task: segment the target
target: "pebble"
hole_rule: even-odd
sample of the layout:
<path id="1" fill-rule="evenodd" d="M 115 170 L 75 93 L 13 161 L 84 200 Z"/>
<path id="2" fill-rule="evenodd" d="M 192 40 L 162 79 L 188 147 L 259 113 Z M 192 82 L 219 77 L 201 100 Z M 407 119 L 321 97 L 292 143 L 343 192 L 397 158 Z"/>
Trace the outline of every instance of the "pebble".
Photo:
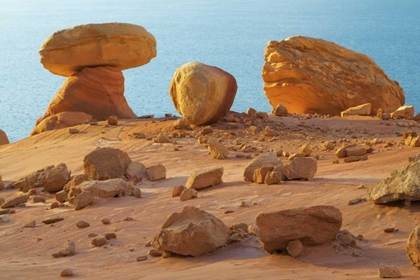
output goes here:
<path id="1" fill-rule="evenodd" d="M 60 274 L 61 277 L 66 277 L 73 276 L 74 274 L 74 273 L 73 269 L 69 268 L 62 270 Z"/>
<path id="2" fill-rule="evenodd" d="M 106 233 L 105 236 L 106 239 L 108 240 L 112 239 L 116 239 L 117 237 L 115 233 Z"/>
<path id="3" fill-rule="evenodd" d="M 83 221 L 80 221 L 76 223 L 76 226 L 79 228 L 86 228 L 90 226 L 91 225 L 87 222 Z"/>
<path id="4" fill-rule="evenodd" d="M 106 225 L 109 224 L 110 224 L 110 220 L 107 218 L 103 218 L 101 221 L 102 223 Z"/>
<path id="5" fill-rule="evenodd" d="M 37 221 L 33 220 L 32 221 L 24 225 L 24 228 L 35 228 L 36 226 L 36 222 Z"/>
<path id="6" fill-rule="evenodd" d="M 139 262 L 144 261 L 148 259 L 148 256 L 140 256 L 138 257 L 137 258 L 137 262 Z"/>
<path id="7" fill-rule="evenodd" d="M 60 217 L 54 217 L 41 221 L 45 224 L 51 224 L 64 220 L 64 218 Z"/>

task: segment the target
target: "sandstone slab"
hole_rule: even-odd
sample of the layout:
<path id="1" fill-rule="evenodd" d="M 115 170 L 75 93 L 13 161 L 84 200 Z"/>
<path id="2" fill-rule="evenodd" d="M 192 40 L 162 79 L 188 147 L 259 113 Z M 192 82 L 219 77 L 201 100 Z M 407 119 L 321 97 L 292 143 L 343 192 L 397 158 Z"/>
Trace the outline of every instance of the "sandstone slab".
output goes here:
<path id="1" fill-rule="evenodd" d="M 119 177 L 124 176 L 129 165 L 132 162 L 127 153 L 121 150 L 109 147 L 103 148 L 98 148 L 93 151 L 84 157 L 84 173 L 94 180 L 105 180 Z"/>
<path id="2" fill-rule="evenodd" d="M 86 181 L 77 186 L 74 192 L 77 199 L 78 197 L 77 193 L 88 192 L 92 194 L 93 196 L 97 197 L 106 198 L 127 195 L 132 195 L 134 188 L 134 184 L 130 181 L 126 181 L 123 179 L 118 178 L 116 179 L 112 179 L 101 181 L 91 180 L 93 181 Z"/>
<path id="3" fill-rule="evenodd" d="M 260 239 L 265 250 L 271 253 L 278 250 L 285 250 L 289 242 L 295 240 L 300 240 L 304 246 L 319 245 L 332 241 L 339 232 L 342 222 L 342 217 L 341 213 L 337 208 L 330 206 L 312 206 L 314 207 L 290 209 L 274 212 L 259 214 L 256 219 L 256 224 L 259 228 Z"/>
<path id="4" fill-rule="evenodd" d="M 396 119 L 402 118 L 405 119 L 414 119 L 414 106 L 401 106 L 393 112 L 391 114 L 391 118 Z"/>
<path id="5" fill-rule="evenodd" d="M 200 189 L 220 184 L 222 183 L 222 175 L 223 177 L 224 168 L 222 167 L 210 167 L 212 168 L 207 168 L 195 170 L 191 173 L 185 185 L 186 188 L 199 189 Z"/>
<path id="6" fill-rule="evenodd" d="M 195 189 L 191 188 L 187 188 L 181 193 L 180 197 L 180 201 L 184 201 L 192 199 L 197 197 L 198 192 Z"/>
<path id="7" fill-rule="evenodd" d="M 43 44 L 39 52 L 43 66 L 52 73 L 63 76 L 69 76 L 80 71 L 83 67 L 108 66 L 116 67 L 119 71 L 147 64 L 150 60 L 156 56 L 156 41 L 153 35 L 148 32 L 142 27 L 137 25 L 125 23 L 101 23 L 99 24 L 90 24 L 75 26 L 71 28 L 58 31 L 52 34 Z"/>
<path id="8" fill-rule="evenodd" d="M 368 190 L 368 194 L 370 199 L 376 204 L 383 204 L 388 203 L 394 201 L 404 200 L 409 201 L 416 201 L 420 200 L 420 178 L 418 174 L 420 174 L 420 162 L 418 161 L 409 164 L 404 167 L 401 171 L 394 170 L 387 178 L 377 183 Z"/>
<path id="9" fill-rule="evenodd" d="M 289 179 L 301 179 L 312 180 L 314 177 L 317 171 L 317 161 L 315 158 L 309 157 L 297 157 L 294 159 L 289 163 L 284 166 L 284 175 Z"/>
<path id="10" fill-rule="evenodd" d="M 269 41 L 265 51 L 265 62 L 262 72 L 265 93 L 273 108 L 280 103 L 285 105 L 290 113 L 311 114 L 315 113 L 337 115 L 348 108 L 365 103 L 371 103 L 374 112 L 381 108 L 386 112 L 392 112 L 405 103 L 405 95 L 398 83 L 388 78 L 382 69 L 369 57 L 325 40 L 299 36 L 294 36 L 281 41 Z"/>
<path id="11" fill-rule="evenodd" d="M 29 198 L 29 195 L 27 194 L 22 193 L 18 192 L 19 193 L 16 193 L 7 198 L 3 204 L 1 206 L 2 209 L 11 208 L 23 203 L 26 203 Z"/>
<path id="12" fill-rule="evenodd" d="M 201 125 L 215 123 L 227 113 L 232 105 L 236 94 L 237 86 L 235 78 L 230 74 L 217 67 L 211 66 L 196 62 L 190 62 L 179 67 L 175 72 L 170 85 L 170 96 L 177 111 L 192 124 L 197 125 Z"/>
<path id="13" fill-rule="evenodd" d="M 181 213 L 173 213 L 168 219 L 162 227 L 162 231 L 154 237 L 152 245 L 159 250 L 168 251 L 176 254 L 188 256 L 199 256 L 207 254 L 214 251 L 218 248 L 225 245 L 229 241 L 230 232 L 229 228 L 220 220 L 211 214 L 195 207 L 186 206 Z"/>
<path id="14" fill-rule="evenodd" d="M 346 109 L 346 110 L 341 112 L 341 117 L 343 117 L 359 115 L 363 116 L 364 115 L 371 115 L 371 110 L 372 106 L 371 103 L 366 103 L 364 104 Z"/>

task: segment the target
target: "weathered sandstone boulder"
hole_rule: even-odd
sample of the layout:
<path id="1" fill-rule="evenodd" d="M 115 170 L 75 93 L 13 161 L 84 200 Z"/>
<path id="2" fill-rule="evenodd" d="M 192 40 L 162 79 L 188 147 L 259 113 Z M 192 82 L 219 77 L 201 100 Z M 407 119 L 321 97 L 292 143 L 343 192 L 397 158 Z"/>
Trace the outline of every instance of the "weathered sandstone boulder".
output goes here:
<path id="1" fill-rule="evenodd" d="M 181 213 L 173 213 L 162 227 L 160 233 L 155 236 L 152 244 L 156 249 L 170 252 L 181 255 L 190 256 L 200 256 L 214 251 L 218 248 L 227 244 L 230 234 L 229 228 L 220 220 L 211 214 L 195 207 L 186 206 Z"/>
<path id="2" fill-rule="evenodd" d="M 314 177 L 317 171 L 317 161 L 315 158 L 309 157 L 296 157 L 289 163 L 284 166 L 284 172 L 283 174 L 289 179 L 301 179 L 312 180 Z"/>
<path id="3" fill-rule="evenodd" d="M 274 167 L 279 165 L 283 165 L 282 161 L 278 159 L 276 155 L 272 153 L 267 154 L 269 155 L 260 156 L 255 158 L 249 162 L 245 168 L 244 173 L 244 180 L 247 181 L 253 182 L 254 180 L 254 171 L 264 166 L 272 166 Z"/>
<path id="4" fill-rule="evenodd" d="M 70 240 L 68 240 L 63 244 L 57 252 L 52 254 L 53 257 L 56 258 L 60 257 L 73 256 L 75 253 L 75 249 L 76 247 L 74 242 Z"/>
<path id="5" fill-rule="evenodd" d="M 31 188 L 44 187 L 45 190 L 49 192 L 57 192 L 62 190 L 67 182 L 70 180 L 70 176 L 71 172 L 67 170 L 67 166 L 63 163 L 56 166 L 51 165 L 30 174 L 14 182 L 9 185 L 10 188 L 17 188 L 21 191 L 26 192 Z"/>
<path id="6" fill-rule="evenodd" d="M 281 41 L 270 41 L 265 50 L 265 62 L 262 72 L 264 83 L 264 89 L 269 101 L 273 108 L 280 103 L 285 105 L 290 113 L 318 113 L 336 115 L 350 107 L 358 106 L 362 103 L 371 103 L 373 112 L 381 108 L 386 112 L 392 112 L 406 102 L 403 90 L 399 87 L 398 83 L 389 79 L 381 68 L 371 59 L 367 56 L 350 50 L 328 41 L 300 36 L 294 36 Z"/>
<path id="7" fill-rule="evenodd" d="M 150 166 L 146 169 L 146 173 L 149 181 L 154 181 L 164 179 L 166 179 L 166 168 L 162 164 L 158 164 L 156 165 Z"/>
<path id="8" fill-rule="evenodd" d="M 406 252 L 407 256 L 412 264 L 419 269 L 420 269 L 420 226 L 416 226 L 409 236 L 408 240 L 407 241 Z"/>
<path id="9" fill-rule="evenodd" d="M 208 187 L 220 184 L 222 183 L 222 178 L 224 170 L 224 168 L 222 167 L 212 167 L 210 168 L 209 168 L 194 170 L 193 171 L 189 177 L 185 185 L 186 188 L 199 189 Z"/>
<path id="10" fill-rule="evenodd" d="M 389 177 L 377 183 L 368 190 L 368 194 L 370 199 L 376 204 L 383 204 L 399 200 L 416 201 L 420 200 L 420 160 L 409 164 L 400 171 L 395 170 L 391 173 Z"/>
<path id="11" fill-rule="evenodd" d="M 413 119 L 414 117 L 414 106 L 401 106 L 393 112 L 391 114 L 391 118 L 396 119 L 400 118 L 407 119 Z"/>
<path id="12" fill-rule="evenodd" d="M 208 149 L 212 157 L 216 159 L 223 159 L 228 157 L 229 156 L 229 152 L 228 148 L 221 143 L 216 140 L 216 139 L 212 137 L 207 141 L 208 147 Z"/>
<path id="13" fill-rule="evenodd" d="M 99 24 L 91 24 L 81 25 L 55 32 L 43 43 L 39 52 L 41 57 L 41 62 L 46 69 L 55 74 L 63 76 L 70 76 L 79 71 L 84 67 L 107 66 L 111 66 L 121 71 L 122 70 L 137 67 L 146 64 L 156 56 L 156 41 L 153 35 L 146 31 L 143 27 L 136 25 L 124 23 L 101 23 Z"/>
<path id="14" fill-rule="evenodd" d="M 358 115 L 371 115 L 371 107 L 372 107 L 370 103 L 366 103 L 358 106 L 352 107 L 351 107 L 341 112 L 341 117 L 351 116 Z"/>
<path id="15" fill-rule="evenodd" d="M 191 124 L 197 125 L 210 124 L 216 122 L 228 112 L 233 103 L 236 94 L 237 86 L 235 78 L 230 74 L 216 67 L 203 64 L 196 62 L 190 62 L 179 67 L 175 72 L 170 87 L 170 95 L 176 109 L 184 118 L 188 119 Z"/>
<path id="16" fill-rule="evenodd" d="M 80 210 L 85 208 L 91 205 L 93 205 L 95 200 L 93 195 L 90 192 L 86 191 L 87 192 L 83 192 L 77 195 L 74 200 L 74 206 L 75 210 Z"/>
<path id="17" fill-rule="evenodd" d="M 84 173 L 94 180 L 105 180 L 119 177 L 124 176 L 126 170 L 131 162 L 132 162 L 127 153 L 121 150 L 109 147 L 103 148 L 98 148 L 93 151 L 84 157 Z"/>
<path id="18" fill-rule="evenodd" d="M 180 201 L 186 201 L 197 197 L 198 193 L 195 189 L 190 188 L 186 188 L 181 194 L 180 197 Z"/>
<path id="19" fill-rule="evenodd" d="M 19 192 L 16 193 L 8 197 L 5 201 L 1 206 L 2 209 L 11 208 L 23 203 L 26 203 L 29 198 L 29 194 L 26 194 Z"/>
<path id="20" fill-rule="evenodd" d="M 0 145 L 8 144 L 9 142 L 9 140 L 6 134 L 3 130 L 0 129 Z"/>
<path id="21" fill-rule="evenodd" d="M 35 135 L 47 131 L 58 129 L 89 123 L 93 119 L 92 116 L 87 114 L 83 112 L 74 112 L 68 111 L 66 112 L 62 112 L 55 115 L 52 115 L 44 118 L 38 122 L 33 130 L 32 129 L 31 135 Z"/>
<path id="22" fill-rule="evenodd" d="M 140 162 L 131 162 L 126 170 L 125 177 L 130 180 L 133 180 L 141 178 L 146 177 L 146 167 Z"/>
<path id="23" fill-rule="evenodd" d="M 282 104 L 279 104 L 275 107 L 273 107 L 272 113 L 277 116 L 280 117 L 287 117 L 289 113 L 286 107 Z"/>
<path id="24" fill-rule="evenodd" d="M 314 207 L 290 209 L 274 212 L 259 214 L 256 219 L 256 224 L 259 228 L 260 239 L 265 250 L 271 253 L 277 250 L 286 250 L 289 241 L 300 240 L 303 245 L 320 245 L 333 240 L 339 232 L 342 222 L 342 214 L 338 209 L 332 206 L 312 206 Z"/>
<path id="25" fill-rule="evenodd" d="M 133 195 L 134 186 L 131 181 L 126 181 L 123 179 L 118 178 L 116 179 L 111 179 L 103 181 L 86 181 L 77 186 L 73 191 L 76 199 L 80 193 L 85 192 L 90 192 L 93 196 L 102 198 L 106 198 L 127 195 Z"/>

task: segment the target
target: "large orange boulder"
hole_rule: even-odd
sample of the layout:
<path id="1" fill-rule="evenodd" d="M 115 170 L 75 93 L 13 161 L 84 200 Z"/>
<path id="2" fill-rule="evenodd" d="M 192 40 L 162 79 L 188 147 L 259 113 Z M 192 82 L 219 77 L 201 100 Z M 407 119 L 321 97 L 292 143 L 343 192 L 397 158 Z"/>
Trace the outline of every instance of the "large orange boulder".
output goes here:
<path id="1" fill-rule="evenodd" d="M 219 68 L 196 62 L 190 62 L 179 67 L 174 74 L 173 78 L 170 85 L 170 95 L 177 111 L 192 124 L 197 125 L 210 124 L 216 122 L 228 112 L 232 105 L 236 94 L 237 86 L 236 79 L 230 74 Z"/>
<path id="2" fill-rule="evenodd" d="M 264 91 L 273 109 L 280 103 L 285 105 L 290 113 L 316 113 L 336 115 L 350 107 L 356 106 L 365 103 L 372 103 L 372 112 L 376 112 L 380 107 L 385 112 L 392 112 L 405 103 L 405 95 L 397 82 L 389 79 L 381 68 L 369 57 L 345 48 L 329 41 L 299 36 L 294 36 L 281 41 L 270 41 L 265 50 L 265 63 L 262 70 L 262 75 L 264 82 Z"/>
<path id="3" fill-rule="evenodd" d="M 99 120 L 104 120 L 111 116 L 116 116 L 123 119 L 137 118 L 135 114 L 129 106 L 124 96 L 124 77 L 121 71 L 113 67 L 86 67 L 79 72 L 67 78 L 62 87 L 50 103 L 44 116 L 37 120 L 37 125 L 31 134 L 36 134 L 43 131 L 71 126 L 89 121 L 93 118 Z"/>
<path id="4" fill-rule="evenodd" d="M 137 25 L 124 23 L 102 23 L 100 24 L 89 24 L 76 26 L 71 28 L 55 32 L 45 41 L 40 50 L 41 62 L 46 69 L 55 74 L 63 76 L 70 76 L 78 72 L 84 67 L 107 66 L 112 66 L 119 70 L 123 70 L 140 66 L 146 64 L 156 56 L 156 41 L 153 35 L 148 32 L 142 27 Z"/>

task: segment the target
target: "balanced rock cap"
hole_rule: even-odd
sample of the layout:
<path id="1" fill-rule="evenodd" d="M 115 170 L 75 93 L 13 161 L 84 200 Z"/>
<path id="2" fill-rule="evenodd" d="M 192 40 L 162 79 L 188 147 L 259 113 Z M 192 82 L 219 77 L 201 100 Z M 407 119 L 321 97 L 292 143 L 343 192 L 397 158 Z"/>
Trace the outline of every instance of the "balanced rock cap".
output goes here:
<path id="1" fill-rule="evenodd" d="M 98 24 L 91 24 L 81 25 L 55 32 L 43 43 L 39 52 L 41 57 L 41 62 L 45 68 L 54 74 L 65 76 L 70 76 L 79 71 L 84 67 L 111 66 L 121 70 L 137 67 L 148 63 L 157 54 L 156 47 L 156 41 L 153 35 L 146 31 L 146 29 L 137 25 L 125 23 L 102 23 Z"/>

